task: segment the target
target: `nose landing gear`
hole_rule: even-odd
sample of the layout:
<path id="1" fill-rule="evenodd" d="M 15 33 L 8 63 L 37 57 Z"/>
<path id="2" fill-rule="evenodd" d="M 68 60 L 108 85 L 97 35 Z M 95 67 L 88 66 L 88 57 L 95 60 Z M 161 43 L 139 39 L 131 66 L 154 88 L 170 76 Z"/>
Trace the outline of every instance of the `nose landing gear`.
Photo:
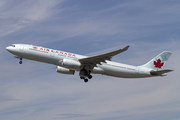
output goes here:
<path id="1" fill-rule="evenodd" d="M 20 58 L 19 64 L 20 64 L 24 63 L 22 62 L 22 58 Z"/>
<path id="2" fill-rule="evenodd" d="M 19 56 L 13 56 L 16 58 L 20 59 L 19 64 L 20 64 L 24 63 L 22 61 L 23 58 Z"/>

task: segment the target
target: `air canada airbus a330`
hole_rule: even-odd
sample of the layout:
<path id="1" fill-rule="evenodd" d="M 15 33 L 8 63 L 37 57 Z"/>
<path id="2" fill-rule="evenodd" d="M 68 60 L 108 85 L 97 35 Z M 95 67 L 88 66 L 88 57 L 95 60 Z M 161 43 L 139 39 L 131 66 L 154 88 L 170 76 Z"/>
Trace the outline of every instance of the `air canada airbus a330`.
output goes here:
<path id="1" fill-rule="evenodd" d="M 20 59 L 20 64 L 22 64 L 22 58 L 46 63 L 52 64 L 57 66 L 56 71 L 59 73 L 65 74 L 74 75 L 75 71 L 79 71 L 79 74 L 80 78 L 84 80 L 84 82 L 88 82 L 88 78 L 89 79 L 93 78 L 91 74 L 101 74 L 115 77 L 126 78 L 141 78 L 159 76 L 166 76 L 166 73 L 173 71 L 168 69 L 164 70 L 162 68 L 165 64 L 171 55 L 173 53 L 166 51 L 165 51 L 161 53 L 157 56 L 145 64 L 140 66 L 135 66 L 114 62 L 112 62 L 111 59 L 114 56 L 125 51 L 130 47 L 128 46 L 127 46 L 122 49 L 121 49 L 111 52 L 99 55 L 89 57 L 67 52 L 52 49 L 46 48 L 39 46 L 24 44 L 14 44 L 5 48 L 5 49 L 14 55 L 15 55 L 15 57 Z"/>

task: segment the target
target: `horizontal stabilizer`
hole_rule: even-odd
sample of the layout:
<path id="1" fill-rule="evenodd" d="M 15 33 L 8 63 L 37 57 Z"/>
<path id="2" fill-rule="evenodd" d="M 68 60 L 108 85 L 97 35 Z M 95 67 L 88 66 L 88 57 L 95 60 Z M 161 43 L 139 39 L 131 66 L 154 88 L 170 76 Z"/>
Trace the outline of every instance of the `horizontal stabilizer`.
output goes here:
<path id="1" fill-rule="evenodd" d="M 162 75 L 169 72 L 174 71 L 172 70 L 166 70 L 154 71 L 153 70 L 149 72 L 151 73 L 149 74 L 154 75 Z"/>

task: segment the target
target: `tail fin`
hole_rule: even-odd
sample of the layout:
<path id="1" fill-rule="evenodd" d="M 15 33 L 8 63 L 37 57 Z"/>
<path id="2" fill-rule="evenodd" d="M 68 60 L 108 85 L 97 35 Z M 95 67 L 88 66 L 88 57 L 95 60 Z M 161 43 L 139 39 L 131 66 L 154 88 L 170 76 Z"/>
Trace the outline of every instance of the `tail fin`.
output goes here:
<path id="1" fill-rule="evenodd" d="M 168 60 L 172 53 L 167 51 L 165 51 L 161 53 L 157 56 L 151 60 L 147 63 L 141 66 L 145 67 L 150 68 L 153 70 L 157 71 L 158 70 L 162 70 L 162 68 Z"/>

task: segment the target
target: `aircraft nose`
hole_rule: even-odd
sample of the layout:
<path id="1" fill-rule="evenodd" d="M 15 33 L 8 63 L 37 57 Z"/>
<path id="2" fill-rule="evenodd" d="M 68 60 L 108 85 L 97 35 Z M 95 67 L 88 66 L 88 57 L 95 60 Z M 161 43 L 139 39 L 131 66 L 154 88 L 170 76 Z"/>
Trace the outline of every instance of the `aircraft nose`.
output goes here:
<path id="1" fill-rule="evenodd" d="M 10 52 L 11 50 L 12 52 L 12 47 L 8 46 L 7 48 L 6 46 L 6 50 Z"/>
<path id="2" fill-rule="evenodd" d="M 6 50 L 9 51 L 10 49 L 9 45 L 7 48 L 6 46 Z"/>

